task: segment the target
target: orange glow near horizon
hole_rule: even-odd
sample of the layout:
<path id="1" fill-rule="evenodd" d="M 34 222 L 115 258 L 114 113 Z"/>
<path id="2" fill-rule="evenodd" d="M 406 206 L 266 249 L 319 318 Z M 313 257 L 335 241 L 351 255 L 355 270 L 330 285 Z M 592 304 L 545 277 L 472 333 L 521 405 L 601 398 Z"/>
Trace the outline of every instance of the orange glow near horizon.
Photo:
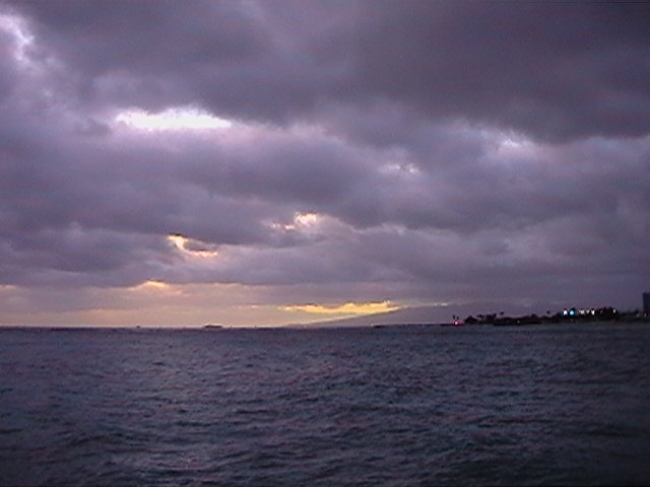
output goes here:
<path id="1" fill-rule="evenodd" d="M 400 307 L 391 303 L 389 300 L 379 302 L 361 302 L 363 303 L 348 302 L 341 305 L 331 306 L 314 304 L 282 306 L 282 309 L 286 311 L 298 311 L 311 314 L 330 315 L 365 315 L 388 312 L 400 309 Z"/>
<path id="2" fill-rule="evenodd" d="M 148 280 L 138 285 L 133 287 L 132 289 L 139 290 L 168 290 L 171 286 L 163 281 L 157 280 Z"/>
<path id="3" fill-rule="evenodd" d="M 403 305 L 388 301 L 356 301 L 320 304 L 284 304 L 265 297 L 266 289 L 242 284 L 188 283 L 166 282 L 160 279 L 150 279 L 128 287 L 93 288 L 86 290 L 86 296 L 93 304 L 89 307 L 72 307 L 53 312 L 39 308 L 43 292 L 57 292 L 53 291 L 40 291 L 36 293 L 17 286 L 0 285 L 0 305 L 3 309 L 0 325 L 120 327 L 199 327 L 209 324 L 216 324 L 226 327 L 274 327 L 300 324 L 305 325 L 344 318 L 380 313 L 402 309 Z"/>

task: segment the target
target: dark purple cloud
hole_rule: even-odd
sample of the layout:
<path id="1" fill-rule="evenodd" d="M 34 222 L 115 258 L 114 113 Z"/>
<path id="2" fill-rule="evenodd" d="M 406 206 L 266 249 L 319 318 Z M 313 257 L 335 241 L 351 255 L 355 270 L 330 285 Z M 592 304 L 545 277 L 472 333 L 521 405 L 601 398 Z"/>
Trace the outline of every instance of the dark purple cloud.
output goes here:
<path id="1" fill-rule="evenodd" d="M 611 297 L 613 305 L 634 306 L 650 272 L 650 13 L 643 3 L 350 2 L 53 2 L 5 2 L 0 10 L 0 286 L 16 286 L 27 295 L 52 286 L 80 293 L 65 310 L 110 306 L 88 289 L 130 288 L 151 280 L 190 286 L 194 283 L 250 286 L 251 295 L 264 304 L 391 299 L 405 303 L 490 301 L 534 305 L 580 300 L 591 306 Z M 228 127 L 197 131 L 138 130 L 117 117 L 135 109 L 158 113 L 187 105 L 230 121 Z M 134 303 L 111 295 L 126 308 Z"/>
<path id="2" fill-rule="evenodd" d="M 456 2 L 390 1 L 339 4 L 319 2 L 252 3 L 212 2 L 139 2 L 135 5 L 80 2 L 20 2 L 14 7 L 32 17 L 34 31 L 70 71 L 76 72 L 80 94 L 91 98 L 107 96 L 125 103 L 137 102 L 151 108 L 175 102 L 199 100 L 217 112 L 249 119 L 290 120 L 295 116 L 308 117 L 320 107 L 337 103 L 357 105 L 385 99 L 413 108 L 428 116 L 468 120 L 523 131 L 535 137 L 558 140 L 595 135 L 644 135 L 650 127 L 649 100 L 646 80 L 650 74 L 649 52 L 650 12 L 646 4 L 573 4 Z"/>
<path id="3" fill-rule="evenodd" d="M 414 106 L 433 116 L 457 117 L 523 131 L 533 136 L 557 140 L 592 135 L 644 135 L 648 129 L 648 90 L 643 80 L 648 74 L 649 11 L 647 5 L 510 3 L 462 2 L 410 2 L 407 9 L 398 2 L 387 1 L 369 4 L 368 22 L 362 22 L 360 29 L 343 43 L 352 42 L 361 77 L 376 94 Z"/>

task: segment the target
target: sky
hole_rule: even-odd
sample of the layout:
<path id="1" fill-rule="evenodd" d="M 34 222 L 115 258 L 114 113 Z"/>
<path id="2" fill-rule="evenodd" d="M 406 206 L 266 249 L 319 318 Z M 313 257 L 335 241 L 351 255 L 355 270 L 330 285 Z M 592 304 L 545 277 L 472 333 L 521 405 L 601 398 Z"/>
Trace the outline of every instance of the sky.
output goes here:
<path id="1" fill-rule="evenodd" d="M 528 310 L 539 313 L 570 306 L 640 308 L 642 291 L 650 291 L 650 6 L 646 3 L 375 0 L 217 1 L 0 1 L 0 324 L 143 326 L 256 326 L 305 323 L 427 306 L 433 321 L 450 319 L 450 310 Z"/>

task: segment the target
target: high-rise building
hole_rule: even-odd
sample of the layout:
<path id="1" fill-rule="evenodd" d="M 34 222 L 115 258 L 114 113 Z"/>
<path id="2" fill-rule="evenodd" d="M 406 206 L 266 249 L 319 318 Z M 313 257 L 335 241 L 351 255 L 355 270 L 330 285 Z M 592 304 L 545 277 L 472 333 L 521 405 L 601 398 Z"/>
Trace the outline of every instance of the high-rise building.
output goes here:
<path id="1" fill-rule="evenodd" d="M 650 292 L 644 292 L 643 295 L 643 310 L 645 315 L 650 315 Z"/>

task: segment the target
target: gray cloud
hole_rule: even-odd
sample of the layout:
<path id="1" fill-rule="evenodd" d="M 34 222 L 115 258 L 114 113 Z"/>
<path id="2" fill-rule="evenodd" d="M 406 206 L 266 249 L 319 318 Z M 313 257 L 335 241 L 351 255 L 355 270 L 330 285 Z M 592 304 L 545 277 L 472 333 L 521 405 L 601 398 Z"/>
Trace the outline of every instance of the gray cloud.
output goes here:
<path id="1" fill-rule="evenodd" d="M 286 291 L 288 301 L 400 299 L 404 301 L 543 300 L 616 298 L 622 305 L 637 297 L 650 270 L 650 99 L 650 15 L 645 4 L 561 4 L 460 2 L 191 2 L 54 2 L 6 2 L 0 42 L 0 283 L 21 286 L 122 287 L 155 279 L 173 283 L 236 283 L 258 287 L 273 303 Z M 114 121 L 116 115 L 132 107 L 156 112 L 188 104 L 232 121 L 232 127 L 191 133 L 138 131 Z M 169 235 L 187 237 L 185 247 L 174 245 Z M 34 38 L 23 45 L 16 29 Z M 219 258 L 202 258 L 201 253 L 218 252 Z"/>
<path id="2" fill-rule="evenodd" d="M 647 80 L 650 74 L 648 6 L 644 4 L 487 4 L 480 2 L 426 2 L 413 0 L 405 6 L 400 2 L 356 2 L 347 6 L 320 2 L 289 2 L 285 5 L 194 2 L 189 6 L 177 1 L 137 4 L 36 2 L 14 6 L 32 17 L 35 32 L 68 69 L 77 73 L 80 92 L 89 97 L 111 96 L 126 104 L 137 102 L 151 108 L 173 102 L 200 100 L 217 112 L 248 119 L 289 120 L 296 115 L 308 118 L 318 107 L 335 103 L 356 104 L 388 99 L 422 112 L 426 116 L 460 119 L 520 130 L 541 139 L 560 140 L 593 135 L 644 135 L 650 126 Z"/>

